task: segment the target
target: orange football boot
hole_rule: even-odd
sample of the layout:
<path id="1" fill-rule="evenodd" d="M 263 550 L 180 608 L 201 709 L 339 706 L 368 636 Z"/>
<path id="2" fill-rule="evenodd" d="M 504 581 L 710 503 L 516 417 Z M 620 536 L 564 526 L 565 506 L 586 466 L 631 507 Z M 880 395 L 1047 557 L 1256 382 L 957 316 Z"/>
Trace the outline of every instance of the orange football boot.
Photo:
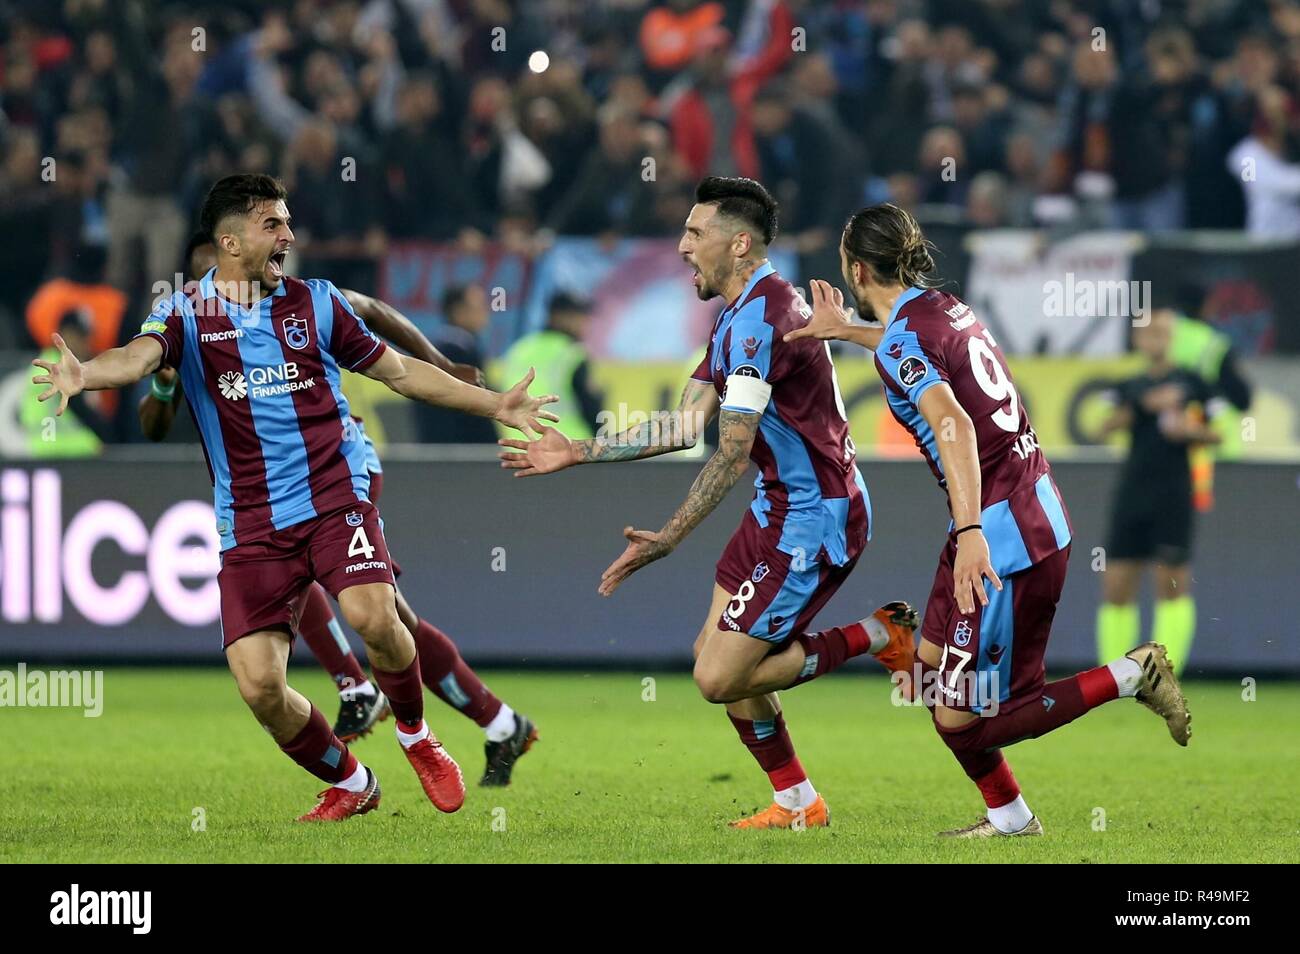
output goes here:
<path id="1" fill-rule="evenodd" d="M 915 698 L 914 672 L 916 653 L 915 631 L 919 625 L 919 615 L 907 602 L 895 601 L 886 604 L 875 611 L 869 619 L 874 619 L 885 628 L 889 636 L 889 641 L 885 648 L 873 655 L 887 670 L 906 674 L 902 686 L 905 698 L 911 701 Z"/>
<path id="2" fill-rule="evenodd" d="M 830 810 L 823 797 L 819 794 L 813 804 L 805 809 L 791 810 L 774 803 L 764 810 L 751 816 L 729 823 L 729 827 L 740 829 L 768 829 L 779 828 L 786 829 L 816 827 L 830 827 Z"/>

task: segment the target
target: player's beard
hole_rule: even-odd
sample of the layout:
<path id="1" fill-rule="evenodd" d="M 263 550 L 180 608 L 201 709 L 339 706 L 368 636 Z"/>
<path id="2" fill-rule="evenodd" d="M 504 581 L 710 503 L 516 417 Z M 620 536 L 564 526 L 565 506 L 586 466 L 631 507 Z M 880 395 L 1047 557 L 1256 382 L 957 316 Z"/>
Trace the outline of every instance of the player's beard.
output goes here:
<path id="1" fill-rule="evenodd" d="M 725 281 L 725 275 L 709 276 L 703 266 L 695 264 L 698 276 L 696 287 L 697 297 L 702 301 L 707 301 L 721 294 L 720 289 Z"/>
<path id="2" fill-rule="evenodd" d="M 858 315 L 862 320 L 880 322 L 881 320 L 875 315 L 874 310 L 865 298 L 859 297 L 855 290 L 852 297 L 857 309 Z"/>

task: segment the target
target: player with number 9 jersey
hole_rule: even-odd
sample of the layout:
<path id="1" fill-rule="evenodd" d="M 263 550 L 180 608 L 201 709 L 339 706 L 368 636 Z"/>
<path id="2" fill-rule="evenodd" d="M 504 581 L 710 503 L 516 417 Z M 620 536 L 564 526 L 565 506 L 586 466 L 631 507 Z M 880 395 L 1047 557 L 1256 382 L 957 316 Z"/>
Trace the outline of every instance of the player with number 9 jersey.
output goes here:
<path id="1" fill-rule="evenodd" d="M 1003 579 L 1036 566 L 1045 593 L 1058 593 L 1063 583 L 1071 529 L 1065 507 L 996 339 L 966 303 L 942 290 L 911 287 L 898 297 L 875 356 L 890 411 L 911 435 L 942 488 L 948 488 L 937 441 L 951 438 L 935 432 L 918 408 L 924 393 L 945 382 L 973 425 L 980 472 L 979 520 L 995 573 Z M 1051 619 L 1040 614 L 1032 625 L 1042 640 L 1022 639 L 1013 651 L 1011 608 L 1002 606 L 1005 590 L 990 593 L 989 618 L 977 633 L 959 625 L 961 615 L 954 596 L 952 569 L 958 542 L 952 525 L 925 614 L 921 638 L 944 646 L 951 640 L 964 641 L 973 662 L 961 668 L 976 674 L 973 683 L 956 679 L 944 704 L 978 712 L 989 705 L 1013 708 L 1029 698 L 1025 693 L 1043 678 L 1042 656 Z M 961 664 L 962 654 L 950 652 L 946 660 L 949 679 Z M 967 688 L 985 689 L 991 698 L 968 698 Z"/>
<path id="2" fill-rule="evenodd" d="M 1145 643 L 1109 664 L 1046 684 L 1043 659 L 1066 573 L 1071 537 L 1068 515 L 995 337 L 965 301 L 932 286 L 927 275 L 935 269 L 929 245 L 912 215 L 889 203 L 860 210 L 847 221 L 840 246 L 842 272 L 862 315 L 880 319 L 884 331 L 853 323 L 840 293 L 823 281 L 812 281 L 813 316 L 805 327 L 785 335 L 787 341 L 808 337 L 853 341 L 873 349 L 890 411 L 911 434 L 947 497 L 952 521 L 925 611 L 919 655 L 921 698 L 934 715 L 936 730 L 984 797 L 988 815 L 974 825 L 943 834 L 966 838 L 1043 834 L 1043 826 L 1028 808 L 1001 748 L 1051 732 L 1111 699 L 1133 697 L 1163 718 L 1174 740 L 1186 746 L 1190 716 L 1163 646 Z"/>

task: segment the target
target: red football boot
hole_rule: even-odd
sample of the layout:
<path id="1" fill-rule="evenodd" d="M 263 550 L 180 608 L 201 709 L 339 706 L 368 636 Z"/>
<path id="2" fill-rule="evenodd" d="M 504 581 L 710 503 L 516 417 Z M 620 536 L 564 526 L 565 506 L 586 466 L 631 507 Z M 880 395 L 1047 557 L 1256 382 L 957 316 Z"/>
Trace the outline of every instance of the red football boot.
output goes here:
<path id="1" fill-rule="evenodd" d="M 353 816 L 365 814 L 377 808 L 380 802 L 381 792 L 377 777 L 367 768 L 367 786 L 362 792 L 352 793 L 336 786 L 332 786 L 319 794 L 320 800 L 312 810 L 298 818 L 298 822 L 344 821 Z"/>
<path id="2" fill-rule="evenodd" d="M 463 805 L 465 797 L 465 786 L 460 767 L 431 732 L 428 737 L 404 749 L 428 797 L 440 811 L 448 813 L 455 812 Z"/>

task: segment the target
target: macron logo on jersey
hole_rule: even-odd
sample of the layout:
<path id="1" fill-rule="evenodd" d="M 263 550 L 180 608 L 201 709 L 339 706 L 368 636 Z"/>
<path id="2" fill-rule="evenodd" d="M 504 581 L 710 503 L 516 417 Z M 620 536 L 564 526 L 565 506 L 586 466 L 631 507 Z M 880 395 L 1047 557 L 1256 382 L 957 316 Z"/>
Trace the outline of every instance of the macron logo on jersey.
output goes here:
<path id="1" fill-rule="evenodd" d="M 233 339 L 238 339 L 244 337 L 244 332 L 242 328 L 235 328 L 222 331 L 204 333 L 200 334 L 200 341 L 205 343 L 212 342 L 218 342 Z"/>

